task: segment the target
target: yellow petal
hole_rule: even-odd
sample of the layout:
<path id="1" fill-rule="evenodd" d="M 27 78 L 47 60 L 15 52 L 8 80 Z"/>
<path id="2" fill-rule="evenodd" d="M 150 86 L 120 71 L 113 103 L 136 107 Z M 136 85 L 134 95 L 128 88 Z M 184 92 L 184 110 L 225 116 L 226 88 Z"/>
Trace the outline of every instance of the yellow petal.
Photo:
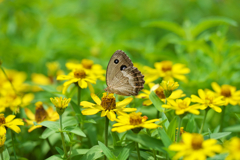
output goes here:
<path id="1" fill-rule="evenodd" d="M 124 126 L 113 128 L 112 129 L 113 132 L 116 131 L 119 133 L 121 133 L 131 129 L 136 128 L 132 125 L 124 125 Z"/>
<path id="2" fill-rule="evenodd" d="M 35 125 L 37 126 L 33 126 L 29 128 L 28 132 L 32 132 L 34 130 L 38 128 L 41 128 L 43 126 L 39 125 Z"/>
<path id="3" fill-rule="evenodd" d="M 17 133 L 21 132 L 21 130 L 18 126 L 14 125 L 6 125 L 6 126 Z"/>
<path id="4" fill-rule="evenodd" d="M 133 99 L 132 97 L 129 97 L 127 98 L 122 101 L 116 103 L 116 106 L 117 108 L 125 106 L 129 104 Z"/>
<path id="5" fill-rule="evenodd" d="M 82 88 L 87 88 L 87 82 L 84 80 L 82 79 L 78 81 L 78 85 Z"/>
<path id="6" fill-rule="evenodd" d="M 212 82 L 211 85 L 214 91 L 218 93 L 222 92 L 221 91 L 221 87 L 215 82 Z"/>
<path id="7" fill-rule="evenodd" d="M 148 106 L 152 104 L 151 100 L 145 100 L 143 103 L 144 106 Z"/>
<path id="8" fill-rule="evenodd" d="M 91 96 L 93 100 L 94 100 L 96 104 L 101 105 L 101 101 L 98 96 L 97 96 L 93 93 L 91 93 Z"/>
<path id="9" fill-rule="evenodd" d="M 35 116 L 30 109 L 26 108 L 24 109 L 25 111 L 25 113 L 28 118 L 32 120 L 35 120 Z"/>
<path id="10" fill-rule="evenodd" d="M 65 75 L 59 75 L 58 77 L 57 75 L 57 80 L 68 80 L 72 78 L 71 76 Z"/>
<path id="11" fill-rule="evenodd" d="M 0 135 L 6 134 L 6 130 L 4 126 L 2 124 L 0 127 Z"/>
<path id="12" fill-rule="evenodd" d="M 126 112 L 133 112 L 137 110 L 136 108 L 123 108 L 123 110 L 121 111 Z"/>
<path id="13" fill-rule="evenodd" d="M 143 128 L 153 129 L 159 127 L 157 124 L 153 123 L 145 123 L 141 125 Z"/>
<path id="14" fill-rule="evenodd" d="M 82 114 L 85 115 L 93 115 L 99 112 L 101 110 L 94 108 L 90 108 L 92 109 L 86 109 L 82 110 Z"/>
<path id="15" fill-rule="evenodd" d="M 205 93 L 202 89 L 199 89 L 198 92 L 199 95 L 202 100 L 205 100 L 205 96 L 206 98 Z"/>
<path id="16" fill-rule="evenodd" d="M 79 104 L 82 106 L 87 107 L 91 107 L 95 105 L 95 104 L 87 101 L 83 101 Z"/>
<path id="17" fill-rule="evenodd" d="M 111 111 L 109 111 L 107 115 L 108 119 L 111 121 L 115 121 L 116 117 L 116 116 L 115 112 Z"/>
<path id="18" fill-rule="evenodd" d="M 204 103 L 203 102 L 203 100 L 199 98 L 199 97 L 195 95 L 191 95 L 192 102 Z"/>
<path id="19" fill-rule="evenodd" d="M 5 122 L 7 123 L 11 121 L 15 118 L 15 115 L 10 115 L 5 118 Z"/>

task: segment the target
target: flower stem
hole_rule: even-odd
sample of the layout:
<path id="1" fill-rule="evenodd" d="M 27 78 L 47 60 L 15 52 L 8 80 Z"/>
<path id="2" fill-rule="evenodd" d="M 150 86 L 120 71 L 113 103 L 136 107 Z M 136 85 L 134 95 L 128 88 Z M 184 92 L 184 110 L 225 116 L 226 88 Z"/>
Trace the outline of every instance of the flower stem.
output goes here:
<path id="1" fill-rule="evenodd" d="M 1 159 L 4 160 L 3 156 L 3 152 L 1 152 Z"/>
<path id="2" fill-rule="evenodd" d="M 67 153 L 66 146 L 64 138 L 64 135 L 62 131 L 62 115 L 60 115 L 60 129 L 61 133 L 60 131 L 61 135 L 62 142 L 64 153 L 64 158 L 67 158 Z"/>
<path id="3" fill-rule="evenodd" d="M 220 125 L 220 129 L 219 132 L 222 132 L 224 120 L 224 116 L 226 108 L 226 106 L 223 106 L 221 117 Z"/>
<path id="4" fill-rule="evenodd" d="M 138 145 L 138 142 L 135 142 L 137 152 L 138 156 L 138 160 L 141 160 L 140 153 Z"/>
<path id="5" fill-rule="evenodd" d="M 46 140 L 50 148 L 51 153 L 54 154 L 54 151 L 52 150 L 53 146 L 51 144 L 48 137 L 47 139 L 46 137 Z"/>
<path id="6" fill-rule="evenodd" d="M 180 140 L 180 133 L 181 131 L 180 130 L 182 121 L 182 117 L 180 116 L 179 115 L 179 120 L 178 129 L 177 138 L 177 142 L 181 141 Z"/>
<path id="7" fill-rule="evenodd" d="M 15 148 L 15 143 L 14 145 L 15 139 L 14 134 L 12 130 L 11 130 L 12 144 L 14 154 L 15 160 L 17 160 Z"/>
<path id="8" fill-rule="evenodd" d="M 81 97 L 81 88 L 78 84 L 78 104 L 80 107 Z"/>
<path id="9" fill-rule="evenodd" d="M 106 147 L 108 147 L 108 132 L 109 120 L 107 116 L 105 118 L 105 138 L 104 142 Z M 106 160 L 106 156 L 103 158 Z"/>
<path id="10" fill-rule="evenodd" d="M 203 130 L 206 118 L 207 113 L 209 109 L 207 108 L 205 111 L 203 121 L 200 129 L 199 134 L 201 134 Z"/>

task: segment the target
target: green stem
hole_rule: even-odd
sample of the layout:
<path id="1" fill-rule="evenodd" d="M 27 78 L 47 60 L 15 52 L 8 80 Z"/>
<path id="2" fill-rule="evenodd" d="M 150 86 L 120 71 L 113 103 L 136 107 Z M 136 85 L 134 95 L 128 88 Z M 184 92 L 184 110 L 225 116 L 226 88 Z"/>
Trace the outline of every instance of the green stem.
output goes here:
<path id="1" fill-rule="evenodd" d="M 180 135 L 181 129 L 180 131 L 182 120 L 183 119 L 180 115 L 179 117 L 179 121 L 178 128 L 177 138 L 177 142 L 181 141 L 180 140 Z"/>
<path id="2" fill-rule="evenodd" d="M 154 158 L 154 160 L 157 160 L 156 155 L 156 150 L 153 150 Z"/>
<path id="3" fill-rule="evenodd" d="M 1 153 L 1 159 L 4 160 L 3 157 L 3 150 Z"/>
<path id="4" fill-rule="evenodd" d="M 156 114 L 158 120 L 160 117 L 160 113 L 158 109 L 157 112 L 157 116 Z"/>
<path id="5" fill-rule="evenodd" d="M 105 138 L 104 142 L 106 147 L 108 147 L 108 132 L 109 120 L 107 116 L 105 118 Z M 106 160 L 106 156 L 103 158 Z"/>
<path id="6" fill-rule="evenodd" d="M 67 158 L 67 153 L 66 146 L 64 138 L 64 135 L 62 131 L 62 115 L 60 115 L 60 129 L 61 133 L 60 131 L 61 135 L 62 142 L 64 153 L 64 158 Z"/>
<path id="7" fill-rule="evenodd" d="M 135 142 L 137 152 L 138 158 L 138 160 L 140 160 L 141 159 L 140 154 L 139 147 L 137 142 Z"/>
<path id="8" fill-rule="evenodd" d="M 81 97 L 81 88 L 78 84 L 78 104 L 80 107 Z"/>
<path id="9" fill-rule="evenodd" d="M 207 113 L 209 109 L 207 108 L 205 111 L 203 121 L 200 129 L 199 134 L 201 134 L 203 130 L 206 118 Z"/>
<path id="10" fill-rule="evenodd" d="M 223 106 L 221 117 L 220 125 L 220 129 L 219 132 L 222 132 L 224 120 L 224 116 L 226 108 L 226 106 Z"/>
<path id="11" fill-rule="evenodd" d="M 14 144 L 15 141 L 14 134 L 12 130 L 11 130 L 12 144 L 14 154 L 15 160 L 17 160 L 15 148 L 15 142 Z"/>

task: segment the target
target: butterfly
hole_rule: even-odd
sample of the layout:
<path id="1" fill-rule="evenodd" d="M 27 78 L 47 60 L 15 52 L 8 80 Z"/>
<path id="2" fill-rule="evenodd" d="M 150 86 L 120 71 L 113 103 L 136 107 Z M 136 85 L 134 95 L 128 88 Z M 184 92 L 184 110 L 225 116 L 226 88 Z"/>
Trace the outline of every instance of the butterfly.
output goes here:
<path id="1" fill-rule="evenodd" d="M 135 67 L 134 67 L 132 62 L 128 56 L 127 57 L 126 53 L 121 50 L 117 50 L 112 56 L 108 64 L 106 75 L 106 78 L 107 88 L 104 90 L 110 93 L 113 93 L 126 96 L 134 95 L 138 95 L 138 92 L 143 89 L 143 86 L 145 82 L 144 77 L 139 70 Z"/>

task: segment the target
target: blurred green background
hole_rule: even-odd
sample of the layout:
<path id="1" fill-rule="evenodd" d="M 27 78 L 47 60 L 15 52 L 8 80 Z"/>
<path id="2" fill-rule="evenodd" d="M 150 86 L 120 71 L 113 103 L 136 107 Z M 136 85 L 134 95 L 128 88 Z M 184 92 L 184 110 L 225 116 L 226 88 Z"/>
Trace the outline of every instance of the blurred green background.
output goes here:
<path id="1" fill-rule="evenodd" d="M 5 68 L 27 72 L 29 82 L 33 73 L 42 73 L 47 75 L 46 62 L 58 61 L 61 65 L 61 69 L 66 70 L 65 63 L 70 60 L 78 60 L 79 62 L 84 58 L 90 59 L 106 68 L 111 55 L 118 49 L 124 50 L 132 60 L 136 63 L 153 67 L 155 62 L 159 62 L 163 60 L 170 60 L 176 63 L 184 63 L 192 71 L 188 75 L 189 83 L 184 83 L 180 82 L 180 88 L 189 96 L 197 93 L 197 89 L 202 88 L 211 88 L 210 84 L 215 81 L 220 84 L 229 84 L 235 86 L 239 89 L 240 83 L 240 30 L 238 25 L 240 21 L 239 11 L 240 5 L 240 0 L 153 0 L 149 1 L 143 0 L 103 0 L 99 1 L 91 0 L 72 1 L 62 0 L 55 1 L 51 0 L 0 0 L 0 58 Z M 212 120 L 210 125 L 216 126 L 219 123 L 220 113 L 217 118 L 212 111 L 207 120 L 208 121 Z M 231 124 L 235 124 L 237 120 L 229 114 L 225 120 Z M 32 142 L 24 143 L 26 149 L 28 145 L 37 145 L 41 143 L 33 141 L 37 138 L 32 136 Z M 239 106 L 233 106 L 228 112 L 232 113 L 240 112 Z M 45 144 L 31 155 L 29 148 L 29 157 L 44 148 L 48 144 Z M 104 86 L 94 85 L 103 91 Z M 23 139 L 29 138 L 28 134 L 23 135 Z M 37 158 L 41 159 L 45 156 L 44 154 Z M 49 102 L 49 95 L 46 96 Z M 140 100 L 137 105 L 141 105 Z"/>

